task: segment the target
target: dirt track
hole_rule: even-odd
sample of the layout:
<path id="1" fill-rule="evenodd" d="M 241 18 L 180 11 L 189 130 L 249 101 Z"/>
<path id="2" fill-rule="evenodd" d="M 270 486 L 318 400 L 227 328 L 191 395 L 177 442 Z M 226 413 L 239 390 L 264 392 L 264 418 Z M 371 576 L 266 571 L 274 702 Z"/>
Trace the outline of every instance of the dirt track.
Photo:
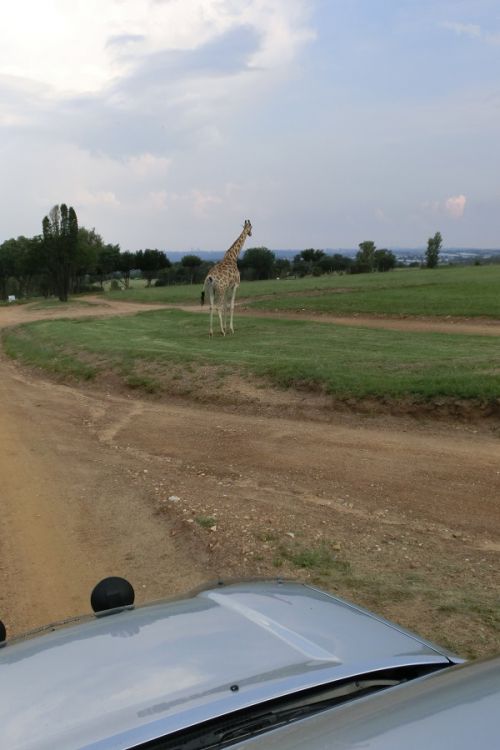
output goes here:
<path id="1" fill-rule="evenodd" d="M 215 576 L 271 574 L 279 545 L 320 543 L 327 539 L 361 576 L 375 575 L 390 583 L 417 577 L 438 591 L 454 588 L 494 595 L 500 585 L 500 436 L 498 425 L 419 422 L 403 419 L 334 414 L 328 422 L 243 413 L 176 401 L 141 400 L 123 393 L 100 392 L 49 382 L 21 369 L 0 356 L 0 472 L 2 507 L 0 522 L 0 616 L 11 634 L 89 610 L 90 588 L 104 575 L 121 574 L 133 581 L 139 602 L 183 591 Z M 500 650 L 494 630 L 476 628 L 473 634 L 467 614 L 439 623 L 428 602 L 418 596 L 401 604 L 396 597 L 381 602 L 379 611 L 436 638 L 453 628 L 455 641 L 476 654 Z M 0 307 L 0 327 L 31 319 L 61 316 L 60 310 L 36 311 Z M 106 306 L 73 308 L 70 315 L 123 314 L 147 307 L 115 302 Z M 371 594 L 364 590 L 350 597 L 371 604 Z M 339 581 L 337 589 L 349 596 L 348 585 Z"/>

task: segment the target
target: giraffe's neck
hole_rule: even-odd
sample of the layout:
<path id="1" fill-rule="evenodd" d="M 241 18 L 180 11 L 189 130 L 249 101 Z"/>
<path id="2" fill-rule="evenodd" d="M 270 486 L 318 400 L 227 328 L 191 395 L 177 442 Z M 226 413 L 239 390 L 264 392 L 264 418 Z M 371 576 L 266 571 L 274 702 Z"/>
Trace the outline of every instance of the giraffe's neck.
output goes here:
<path id="1" fill-rule="evenodd" d="M 226 252 L 224 256 L 223 261 L 227 261 L 231 262 L 236 263 L 238 256 L 245 241 L 247 235 L 247 231 L 246 226 L 240 235 L 233 244 Z"/>

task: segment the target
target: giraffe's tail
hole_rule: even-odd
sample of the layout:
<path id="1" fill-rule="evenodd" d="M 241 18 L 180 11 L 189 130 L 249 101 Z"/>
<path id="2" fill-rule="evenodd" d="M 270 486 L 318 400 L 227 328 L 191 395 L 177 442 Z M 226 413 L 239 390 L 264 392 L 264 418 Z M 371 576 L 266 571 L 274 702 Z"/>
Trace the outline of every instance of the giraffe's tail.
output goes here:
<path id="1" fill-rule="evenodd" d="M 202 307 L 204 305 L 205 297 L 205 293 L 208 288 L 209 292 L 213 287 L 213 277 L 210 275 L 206 277 L 201 294 L 201 303 Z"/>

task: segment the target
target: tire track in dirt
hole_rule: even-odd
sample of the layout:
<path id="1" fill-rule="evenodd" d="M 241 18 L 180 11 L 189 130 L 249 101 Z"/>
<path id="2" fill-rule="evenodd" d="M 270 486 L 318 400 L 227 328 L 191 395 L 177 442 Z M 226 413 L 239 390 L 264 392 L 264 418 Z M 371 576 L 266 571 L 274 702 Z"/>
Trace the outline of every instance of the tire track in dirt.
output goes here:
<path id="1" fill-rule="evenodd" d="M 88 611 L 90 589 L 103 575 L 116 574 L 128 576 L 136 586 L 138 603 L 185 590 L 222 574 L 259 575 L 273 570 L 251 556 L 251 541 L 257 544 L 263 529 L 283 529 L 319 539 L 324 533 L 338 540 L 352 564 L 380 567 L 383 551 L 387 551 L 386 565 L 440 570 L 446 586 L 448 566 L 455 577 L 463 564 L 468 580 L 492 592 L 499 584 L 500 539 L 500 446 L 498 435 L 486 427 L 334 413 L 328 422 L 238 412 L 178 401 L 161 402 L 59 384 L 38 378 L 0 355 L 0 485 L 2 512 L 0 516 L 1 616 L 11 633 Z M 97 309 L 72 309 L 71 316 L 129 314 L 149 307 L 114 301 Z M 38 318 L 40 310 L 0 308 L 0 327 Z M 196 515 L 217 514 L 217 533 L 196 528 Z M 59 317 L 53 310 L 45 319 Z"/>
<path id="2" fill-rule="evenodd" d="M 145 461 L 128 454 L 125 459 L 110 442 L 117 430 L 135 415 L 130 403 L 125 398 L 120 406 L 128 412 L 117 421 L 104 396 L 94 398 L 70 387 L 42 381 L 20 372 L 16 366 L 0 357 L 0 552 L 2 584 L 0 591 L 0 615 L 10 635 L 88 611 L 91 588 L 103 577 L 115 574 L 124 575 L 134 581 L 138 603 L 188 589 L 203 579 L 203 554 L 193 555 L 187 543 L 185 550 L 171 542 L 169 523 L 158 523 L 150 498 L 150 488 L 143 482 Z M 92 420 L 109 416 L 101 441 L 86 427 Z"/>

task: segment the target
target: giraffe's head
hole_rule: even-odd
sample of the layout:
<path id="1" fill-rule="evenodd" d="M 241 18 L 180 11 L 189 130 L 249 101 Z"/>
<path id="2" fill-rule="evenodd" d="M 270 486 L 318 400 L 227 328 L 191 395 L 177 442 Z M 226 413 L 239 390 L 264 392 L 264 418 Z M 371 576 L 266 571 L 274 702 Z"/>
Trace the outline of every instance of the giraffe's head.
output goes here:
<path id="1" fill-rule="evenodd" d="M 252 236 L 252 226 L 250 220 L 246 219 L 244 225 L 244 229 L 245 229 L 248 236 Z"/>

